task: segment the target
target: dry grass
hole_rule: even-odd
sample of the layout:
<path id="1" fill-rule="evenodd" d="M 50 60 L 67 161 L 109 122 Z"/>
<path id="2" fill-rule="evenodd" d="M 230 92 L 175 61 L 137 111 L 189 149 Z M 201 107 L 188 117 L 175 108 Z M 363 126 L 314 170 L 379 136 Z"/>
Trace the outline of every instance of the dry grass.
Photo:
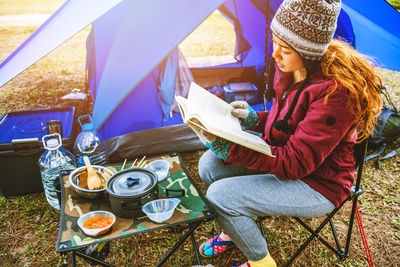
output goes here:
<path id="1" fill-rule="evenodd" d="M 43 193 L 14 197 L 0 197 L 0 266 L 60 266 L 65 259 L 55 252 L 59 218 L 58 212 L 49 208 Z M 0 116 L 9 111 L 68 105 L 60 98 L 74 88 L 85 89 L 85 38 L 90 28 L 86 28 L 80 33 L 61 46 L 0 89 Z M 383 162 L 381 169 L 376 169 L 371 161 L 366 163 L 364 178 L 364 186 L 366 193 L 361 197 L 360 210 L 372 255 L 376 266 L 400 266 L 400 202 L 399 197 L 400 157 L 396 156 Z M 179 229 L 165 230 L 135 236 L 111 242 L 111 253 L 107 260 L 112 263 L 121 266 L 153 266 L 166 252 L 179 237 Z M 233 38 L 231 26 L 224 24 L 221 15 L 214 14 L 180 46 L 184 54 L 191 56 L 228 55 L 233 51 Z M 272 256 L 281 264 L 288 258 L 306 237 L 306 232 L 289 218 L 280 216 L 267 219 L 264 223 Z M 349 258 L 342 262 L 315 240 L 301 255 L 294 266 L 368 266 L 357 226 L 355 223 Z M 32 33 L 36 26 L 3 24 L 0 19 L 0 62 L 4 60 L 16 47 Z M 51 12 L 62 0 L 20 1 L 0 1 L 0 15 Z M 170 260 L 166 266 L 190 266 L 195 263 L 191 243 L 187 241 Z M 399 106 L 400 73 L 382 69 L 378 69 L 395 103 Z M 213 260 L 214 266 L 228 266 L 243 262 L 245 258 L 238 249 L 234 249 Z M 201 152 L 183 154 L 183 159 L 193 179 L 201 186 L 197 171 L 197 163 Z M 197 244 L 210 237 L 214 226 L 216 232 L 219 228 L 212 222 L 208 222 L 195 232 Z M 343 210 L 336 219 L 341 237 L 348 219 L 348 210 Z M 320 219 L 312 219 L 309 223 L 316 224 Z M 78 266 L 88 265 L 79 260 Z M 368 153 L 373 153 L 375 149 L 369 149 Z M 391 145 L 392 150 L 399 143 Z M 229 29 L 224 33 L 219 29 Z M 216 42 L 210 45 L 210 39 Z M 203 263 L 212 263 L 209 259 Z"/>
<path id="2" fill-rule="evenodd" d="M 203 22 L 200 27 L 199 27 L 182 42 L 179 47 L 184 55 L 188 57 L 222 56 L 231 55 L 234 55 L 235 45 L 235 34 L 233 25 L 227 22 L 225 18 L 219 13 L 213 13 L 210 17 Z"/>
<path id="3" fill-rule="evenodd" d="M 0 16 L 16 15 L 25 14 L 42 14 L 42 13 L 46 14 L 51 13 L 57 8 L 65 1 L 62 0 L 0 0 Z"/>

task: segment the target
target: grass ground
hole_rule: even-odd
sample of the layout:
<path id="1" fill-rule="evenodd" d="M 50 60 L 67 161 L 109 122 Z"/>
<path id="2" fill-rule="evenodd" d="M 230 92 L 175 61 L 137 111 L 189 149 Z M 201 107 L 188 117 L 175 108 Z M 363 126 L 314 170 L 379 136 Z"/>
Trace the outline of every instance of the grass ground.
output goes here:
<path id="1" fill-rule="evenodd" d="M 0 266 L 60 266 L 65 259 L 68 263 L 70 258 L 61 256 L 54 251 L 58 231 L 59 213 L 49 208 L 43 193 L 12 197 L 0 196 Z M 90 28 L 86 28 L 0 89 L 0 116 L 11 111 L 69 105 L 60 98 L 74 88 L 85 89 L 85 39 Z M 376 266 L 400 266 L 400 185 L 400 156 L 396 156 L 383 162 L 380 169 L 375 168 L 372 162 L 366 162 L 363 182 L 366 193 L 362 195 L 359 206 L 372 255 Z M 174 231 L 164 230 L 131 237 L 111 242 L 111 253 L 107 259 L 110 263 L 121 266 L 154 266 L 179 237 L 179 228 Z M 1 20 L 1 15 L 15 15 L 52 12 L 62 1 L 58 0 L 30 0 L 6 1 L 0 0 L 0 63 L 4 60 L 16 47 L 32 33 L 37 26 L 34 21 L 23 24 L 8 23 L 13 19 Z M 186 56 L 228 55 L 233 52 L 233 40 L 232 29 L 216 12 L 180 46 Z M 286 261 L 308 234 L 289 218 L 277 216 L 266 220 L 264 223 L 272 256 L 281 264 Z M 293 266 L 368 266 L 357 225 L 355 224 L 349 258 L 344 261 L 340 261 L 316 241 L 312 242 Z M 396 105 L 400 108 L 400 73 L 383 69 L 378 70 Z M 195 264 L 191 243 L 186 242 L 168 262 L 166 266 L 190 266 Z M 201 186 L 197 171 L 197 163 L 202 151 L 182 154 L 184 162 L 192 177 L 205 193 L 205 188 Z M 245 257 L 235 248 L 214 260 L 214 266 L 230 266 L 244 261 Z M 202 242 L 210 237 L 213 227 L 219 228 L 212 222 L 208 222 L 195 232 L 197 243 Z M 343 231 L 348 220 L 348 210 L 343 210 L 336 219 L 340 237 L 343 237 Z M 311 219 L 309 223 L 316 225 L 320 219 Z M 78 266 L 89 265 L 80 260 Z M 393 143 L 390 148 L 394 149 L 399 143 Z M 367 153 L 372 153 L 376 151 L 371 147 Z M 206 258 L 203 263 L 212 263 Z M 327 230 L 322 232 L 327 236 Z"/>

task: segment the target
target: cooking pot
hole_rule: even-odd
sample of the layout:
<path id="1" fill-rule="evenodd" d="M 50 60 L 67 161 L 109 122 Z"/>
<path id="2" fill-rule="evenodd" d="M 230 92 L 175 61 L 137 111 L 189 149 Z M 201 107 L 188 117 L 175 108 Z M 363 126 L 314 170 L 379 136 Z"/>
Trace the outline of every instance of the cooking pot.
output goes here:
<path id="1" fill-rule="evenodd" d="M 142 207 L 145 204 L 150 201 L 158 198 L 158 183 L 156 174 L 149 170 L 141 168 L 130 168 L 114 174 L 107 181 L 106 186 L 112 210 L 116 216 L 127 218 L 131 218 L 143 216 Z"/>

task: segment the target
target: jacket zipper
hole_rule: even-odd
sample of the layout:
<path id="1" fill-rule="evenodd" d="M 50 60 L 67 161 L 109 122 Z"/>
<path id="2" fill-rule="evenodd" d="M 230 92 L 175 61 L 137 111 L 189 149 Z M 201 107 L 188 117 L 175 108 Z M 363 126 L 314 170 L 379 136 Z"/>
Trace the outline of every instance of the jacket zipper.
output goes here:
<path id="1" fill-rule="evenodd" d="M 278 70 L 280 77 L 280 78 L 284 84 L 285 88 L 285 90 L 279 102 L 278 110 L 276 115 L 274 119 L 274 123 L 276 121 L 280 114 L 282 108 L 283 108 L 286 101 L 287 96 L 292 90 L 295 84 L 296 86 L 299 82 L 294 83 L 291 85 L 286 89 L 287 86 L 286 85 L 284 81 L 280 70 L 278 68 Z M 322 83 L 324 82 L 312 82 L 307 85 L 309 85 Z M 271 126 L 269 133 L 268 132 L 269 136 L 270 136 L 272 128 Z"/>
<path id="2" fill-rule="evenodd" d="M 276 121 L 280 114 L 281 110 L 283 107 L 286 101 L 286 98 L 288 94 L 292 88 L 296 83 L 294 83 L 287 88 L 286 84 L 283 78 L 280 70 L 278 68 L 278 70 L 280 77 L 280 78 L 283 83 L 285 87 L 285 90 L 280 100 L 278 100 L 278 110 L 275 117 L 273 121 L 274 122 Z M 271 132 L 273 127 L 270 127 L 268 134 L 268 135 L 271 139 Z M 270 140 L 271 142 L 273 141 L 271 140 Z"/>
<path id="3" fill-rule="evenodd" d="M 281 101 L 285 101 L 287 96 L 292 89 L 293 89 L 294 85 L 295 85 L 301 82 L 298 82 L 294 83 L 285 90 L 281 98 Z M 280 70 L 278 69 L 280 77 L 284 84 L 286 88 L 286 85 L 284 81 Z M 323 81 L 321 82 L 311 82 L 307 85 L 319 84 L 325 82 Z M 284 105 L 284 102 L 282 102 L 282 107 L 281 105 L 278 111 L 278 115 L 279 114 L 281 109 Z"/>
<path id="4" fill-rule="evenodd" d="M 293 86 L 294 85 L 296 84 L 293 84 L 286 90 L 285 90 L 281 98 L 282 102 L 283 101 L 287 98 L 286 97 L 292 88 Z"/>
<path id="5" fill-rule="evenodd" d="M 285 103 L 286 98 L 289 93 L 293 87 L 293 86 L 297 84 L 298 83 L 294 83 L 287 88 L 287 86 L 284 80 L 283 79 L 282 75 L 280 70 L 278 69 L 280 77 L 280 78 L 284 84 L 285 88 L 285 90 L 279 102 L 280 102 L 279 108 L 277 113 L 277 117 L 275 119 L 277 118 L 280 113 L 281 110 Z"/>

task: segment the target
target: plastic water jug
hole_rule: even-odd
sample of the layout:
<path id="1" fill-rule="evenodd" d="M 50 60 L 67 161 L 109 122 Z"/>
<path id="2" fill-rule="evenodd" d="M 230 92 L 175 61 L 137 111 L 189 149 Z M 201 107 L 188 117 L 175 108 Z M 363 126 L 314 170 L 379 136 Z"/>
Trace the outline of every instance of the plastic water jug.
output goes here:
<path id="1" fill-rule="evenodd" d="M 60 134 L 56 133 L 52 134 L 43 136 L 42 140 L 45 151 L 40 157 L 38 162 L 45 194 L 48 202 L 51 206 L 59 210 L 60 206 L 57 195 L 56 187 L 55 183 L 58 178 L 59 180 L 59 174 L 61 170 L 72 170 L 76 168 L 75 158 L 71 152 L 62 147 L 62 140 Z"/>
<path id="2" fill-rule="evenodd" d="M 82 157 L 84 156 L 88 156 L 91 162 L 96 165 L 105 165 L 107 162 L 106 145 L 105 141 L 101 135 L 95 130 L 93 125 L 91 115 L 84 115 L 79 117 L 78 116 L 78 121 L 82 128 L 82 131 L 78 135 L 75 141 L 73 148 L 73 152 L 77 159 L 79 165 L 84 165 Z M 87 123 L 82 123 L 82 118 L 86 118 Z"/>

